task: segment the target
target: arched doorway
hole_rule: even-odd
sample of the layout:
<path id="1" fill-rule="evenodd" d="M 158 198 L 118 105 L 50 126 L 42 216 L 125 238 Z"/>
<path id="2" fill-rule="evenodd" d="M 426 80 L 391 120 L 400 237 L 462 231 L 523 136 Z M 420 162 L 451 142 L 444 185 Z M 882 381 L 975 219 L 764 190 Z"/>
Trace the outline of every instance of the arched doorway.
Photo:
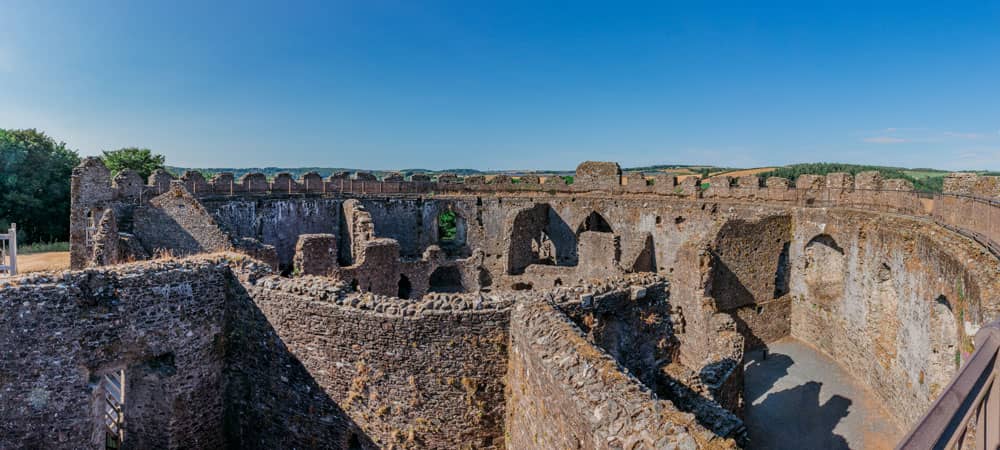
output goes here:
<path id="1" fill-rule="evenodd" d="M 430 276 L 428 292 L 449 293 L 457 293 L 464 292 L 461 273 L 456 266 L 441 266 L 434 270 Z"/>

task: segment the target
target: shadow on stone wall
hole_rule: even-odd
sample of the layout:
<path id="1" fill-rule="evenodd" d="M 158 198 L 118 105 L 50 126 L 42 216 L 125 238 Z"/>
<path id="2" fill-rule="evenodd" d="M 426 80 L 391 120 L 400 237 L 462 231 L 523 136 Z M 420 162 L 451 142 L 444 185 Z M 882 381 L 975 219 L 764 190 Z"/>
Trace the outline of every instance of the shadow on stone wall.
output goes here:
<path id="1" fill-rule="evenodd" d="M 225 348 L 226 359 L 224 396 L 225 400 L 224 433 L 227 447 L 233 449 L 313 448 L 358 449 L 379 449 L 373 441 L 321 387 L 299 360 L 287 348 L 240 282 L 230 275 L 228 283 L 225 340 L 222 344 Z"/>
<path id="2" fill-rule="evenodd" d="M 713 263 L 713 270 L 711 292 L 712 296 L 717 299 L 721 295 L 730 296 L 741 299 L 739 303 L 748 302 L 751 306 L 755 303 L 753 295 L 740 281 L 737 275 L 720 259 L 716 258 Z M 766 341 L 757 335 L 753 327 L 737 313 L 737 307 L 729 310 L 721 311 L 729 314 L 735 322 L 737 331 L 744 337 L 744 351 L 761 347 L 766 347 Z M 726 301 L 727 304 L 736 303 Z M 718 288 L 719 284 L 723 288 Z"/>
<path id="3" fill-rule="evenodd" d="M 743 283 L 738 275 L 724 262 L 722 257 L 713 251 L 713 261 L 712 266 L 714 270 L 712 274 L 712 283 L 710 287 L 710 294 L 715 300 L 717 307 L 721 310 L 735 309 L 728 306 L 753 305 L 756 301 L 754 295 Z"/>

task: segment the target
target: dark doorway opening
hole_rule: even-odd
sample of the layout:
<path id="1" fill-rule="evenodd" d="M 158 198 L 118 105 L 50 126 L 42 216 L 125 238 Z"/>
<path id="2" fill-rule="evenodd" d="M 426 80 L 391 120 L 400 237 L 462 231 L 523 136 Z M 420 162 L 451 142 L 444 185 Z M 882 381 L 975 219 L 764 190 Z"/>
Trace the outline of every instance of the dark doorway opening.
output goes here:
<path id="1" fill-rule="evenodd" d="M 412 291 L 412 286 L 410 280 L 405 275 L 401 275 L 398 284 L 398 289 L 397 296 L 402 299 L 409 299 Z"/>
<path id="2" fill-rule="evenodd" d="M 464 292 L 464 288 L 462 281 L 461 273 L 456 266 L 443 266 L 438 268 L 430 275 L 429 288 L 429 292 L 448 293 L 457 293 Z"/>

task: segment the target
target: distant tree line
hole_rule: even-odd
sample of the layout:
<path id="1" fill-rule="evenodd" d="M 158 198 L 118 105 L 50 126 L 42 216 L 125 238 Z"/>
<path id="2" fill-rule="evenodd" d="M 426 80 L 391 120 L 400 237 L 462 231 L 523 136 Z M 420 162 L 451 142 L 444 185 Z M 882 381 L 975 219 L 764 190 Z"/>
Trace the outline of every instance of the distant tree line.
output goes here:
<path id="1" fill-rule="evenodd" d="M 914 188 L 919 191 L 941 192 L 943 185 L 943 180 L 946 173 L 942 171 L 937 171 L 930 169 L 920 169 L 919 172 L 928 172 L 937 173 L 941 175 L 930 175 L 917 177 L 910 174 L 916 170 L 882 166 L 835 163 L 807 163 L 803 164 L 795 164 L 778 168 L 758 175 L 763 178 L 770 177 L 778 177 L 787 178 L 794 181 L 798 176 L 807 174 L 826 175 L 830 173 L 844 172 L 853 175 L 868 171 L 878 171 L 884 179 L 896 178 L 909 180 L 914 184 Z"/>
<path id="2" fill-rule="evenodd" d="M 35 129 L 0 129 L 0 232 L 5 232 L 11 223 L 17 223 L 19 242 L 25 244 L 40 242 L 59 242 L 69 240 L 70 180 L 73 168 L 79 164 L 80 157 L 77 151 Z M 164 156 L 153 154 L 149 149 L 125 148 L 105 152 L 102 158 L 114 174 L 126 169 L 132 169 L 147 177 L 155 169 L 163 166 Z"/>

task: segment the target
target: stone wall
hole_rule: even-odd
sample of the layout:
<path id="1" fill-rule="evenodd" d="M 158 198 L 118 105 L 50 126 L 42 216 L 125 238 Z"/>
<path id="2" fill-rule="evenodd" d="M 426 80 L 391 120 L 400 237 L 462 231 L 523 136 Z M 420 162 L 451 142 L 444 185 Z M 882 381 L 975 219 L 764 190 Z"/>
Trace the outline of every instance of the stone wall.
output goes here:
<path id="1" fill-rule="evenodd" d="M 735 447 L 735 442 L 722 440 L 700 425 L 693 415 L 677 411 L 670 402 L 659 400 L 644 386 L 620 367 L 612 357 L 594 349 L 573 323 L 547 303 L 525 303 L 516 305 L 511 321 L 506 414 L 507 448 L 567 448 L 588 449 L 621 448 L 717 448 Z"/>
<path id="2" fill-rule="evenodd" d="M 439 448 L 503 448 L 504 378 L 506 371 L 509 313 L 509 301 L 468 297 L 438 298 L 407 302 L 366 295 L 350 295 L 344 285 L 319 277 L 304 277 L 292 280 L 272 278 L 261 281 L 249 289 L 250 295 L 275 334 L 312 377 L 318 387 L 346 412 L 372 442 L 381 447 L 389 446 Z M 311 428 L 290 431 L 299 442 L 311 435 Z M 273 403 L 266 407 L 281 409 L 281 404 Z"/>
<path id="3" fill-rule="evenodd" d="M 995 273 L 998 268 L 996 259 L 972 242 L 937 227 L 913 220 L 853 212 L 801 210 L 798 214 L 792 248 L 791 335 L 823 350 L 871 388 L 888 407 L 891 415 L 905 427 L 914 423 L 946 385 L 972 349 L 972 335 L 980 325 L 997 317 L 997 296 L 1000 292 Z"/>
<path id="4" fill-rule="evenodd" d="M 229 262 L 222 260 L 193 260 L 121 266 L 117 268 L 20 277 L 0 284 L 0 447 L 74 448 L 103 446 L 98 387 L 102 375 L 124 368 L 126 375 L 126 434 L 135 448 L 220 448 L 224 443 L 222 430 L 224 407 L 222 396 L 224 355 L 223 320 L 226 303 L 225 287 L 230 273 Z"/>
<path id="5" fill-rule="evenodd" d="M 209 198 L 201 200 L 222 230 L 235 239 L 250 238 L 275 248 L 280 266 L 287 269 L 292 266 L 295 247 L 299 236 L 303 234 L 326 233 L 340 236 L 341 199 L 325 198 L 268 198 L 250 199 L 237 197 L 235 198 Z"/>
<path id="6" fill-rule="evenodd" d="M 779 215 L 755 220 L 747 220 L 740 218 L 729 220 L 720 228 L 710 249 L 712 256 L 712 269 L 709 293 L 715 300 L 715 307 L 723 311 L 767 301 L 782 296 L 787 290 L 788 268 L 788 247 L 791 237 L 791 216 Z"/>
<path id="7" fill-rule="evenodd" d="M 736 323 L 737 331 L 744 337 L 746 350 L 765 347 L 770 343 L 791 335 L 791 310 L 792 300 L 790 296 L 761 302 L 729 311 Z"/>
<path id="8" fill-rule="evenodd" d="M 295 251 L 294 264 L 296 274 L 309 275 L 333 276 L 337 274 L 338 236 L 330 234 L 303 234 L 299 236 Z"/>

